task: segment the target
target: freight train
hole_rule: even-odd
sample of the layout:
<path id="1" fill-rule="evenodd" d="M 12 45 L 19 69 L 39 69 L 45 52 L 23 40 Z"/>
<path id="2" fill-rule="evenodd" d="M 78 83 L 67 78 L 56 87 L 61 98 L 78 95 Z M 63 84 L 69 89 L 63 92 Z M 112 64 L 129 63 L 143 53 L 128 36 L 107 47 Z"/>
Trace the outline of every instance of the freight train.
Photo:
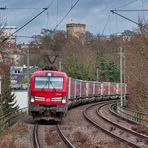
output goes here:
<path id="1" fill-rule="evenodd" d="M 87 81 L 69 78 L 66 73 L 58 71 L 45 69 L 45 70 L 38 71 L 34 72 L 32 76 L 31 75 L 30 86 L 30 90 L 28 102 L 29 110 L 29 114 L 37 121 L 42 119 L 49 120 L 61 121 L 62 117 L 66 114 L 70 105 L 74 104 L 73 102 L 75 102 L 75 104 L 79 103 L 83 102 L 83 103 L 91 101 L 96 101 L 100 99 L 106 98 L 110 99 L 111 98 L 118 98 L 120 94 L 120 83 L 103 82 Z M 126 88 L 126 84 L 122 84 L 122 90 L 123 94 L 127 91 Z"/>

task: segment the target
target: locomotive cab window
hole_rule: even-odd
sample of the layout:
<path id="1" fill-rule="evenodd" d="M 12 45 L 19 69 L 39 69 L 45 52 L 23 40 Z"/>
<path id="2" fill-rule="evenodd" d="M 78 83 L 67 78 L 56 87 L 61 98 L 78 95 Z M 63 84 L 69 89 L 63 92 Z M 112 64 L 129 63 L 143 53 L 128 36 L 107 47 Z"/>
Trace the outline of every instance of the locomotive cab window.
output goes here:
<path id="1" fill-rule="evenodd" d="M 40 77 L 36 76 L 38 77 L 35 77 L 35 88 L 48 89 L 63 89 L 63 83 L 64 79 L 65 78 L 56 76 L 46 77 L 42 77 L 44 76 Z"/>

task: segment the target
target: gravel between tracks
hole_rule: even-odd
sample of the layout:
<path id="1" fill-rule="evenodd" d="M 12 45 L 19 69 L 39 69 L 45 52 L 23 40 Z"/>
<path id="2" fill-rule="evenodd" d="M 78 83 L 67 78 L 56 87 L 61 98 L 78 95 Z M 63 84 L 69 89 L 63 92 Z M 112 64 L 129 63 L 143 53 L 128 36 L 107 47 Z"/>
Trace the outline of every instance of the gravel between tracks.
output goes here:
<path id="1" fill-rule="evenodd" d="M 39 136 L 39 140 L 41 144 L 41 147 L 46 148 L 67 148 L 62 140 L 59 135 L 57 131 L 56 124 L 56 123 L 45 122 L 41 124 L 39 124 L 39 131 L 38 129 Z"/>
<path id="2" fill-rule="evenodd" d="M 112 115 L 108 109 L 110 106 L 111 105 L 106 105 L 102 107 L 99 111 L 101 114 L 102 115 L 109 120 L 115 123 L 120 126 L 125 128 L 131 131 L 133 131 L 132 128 L 135 127 L 135 124 L 130 122 L 130 123 L 117 117 L 113 115 Z M 134 135 L 129 133 L 128 131 L 127 133 L 128 133 L 127 135 L 126 133 L 126 130 L 123 134 L 122 132 L 122 137 L 125 133 L 126 134 L 126 136 L 128 135 L 128 138 L 131 134 L 132 135 L 134 136 L 131 136 L 130 140 L 133 141 L 131 140 L 135 138 L 133 137 L 136 137 L 135 143 L 140 143 L 138 144 L 142 145 L 143 148 L 148 146 L 144 144 L 146 144 L 146 140 L 148 139 L 148 136 L 147 136 L 143 134 L 140 134 L 146 137 L 142 138 L 144 137 L 135 136 Z"/>
<path id="3" fill-rule="evenodd" d="M 82 113 L 83 115 L 84 108 L 85 108 L 89 105 L 84 105 L 86 106 L 81 106 L 73 109 L 69 111 L 67 116 L 63 120 L 63 125 L 61 125 L 63 131 L 68 138 L 69 136 L 69 140 L 77 147 L 87 147 L 94 148 L 92 147 L 109 148 L 122 148 L 126 147 L 127 148 L 127 144 L 126 146 L 123 144 L 118 142 L 112 138 L 101 131 L 102 130 L 97 129 L 89 123 L 86 120 L 83 116 Z"/>
<path id="4" fill-rule="evenodd" d="M 135 124 L 133 123 L 128 122 L 117 117 L 111 114 L 109 110 L 107 109 L 111 106 L 109 105 L 111 104 L 107 105 L 101 108 L 100 112 L 102 112 L 103 116 L 104 114 L 106 118 L 120 125 L 121 126 L 127 127 L 126 128 L 131 130 L 134 125 L 135 127 Z"/>
<path id="5" fill-rule="evenodd" d="M 89 105 L 85 105 L 83 106 L 77 107 L 69 111 L 67 115 L 63 120 L 60 126 L 65 135 L 76 147 L 77 148 L 97 148 L 95 147 L 102 148 L 129 148 L 123 143 L 121 143 L 112 138 L 101 131 L 101 130 L 97 129 L 89 123 L 86 120 L 83 116 L 83 113 L 84 109 Z M 25 119 L 17 123 L 16 126 L 9 130 L 3 133 L 0 137 L 1 139 L 0 144 L 0 148 L 2 147 L 9 148 L 33 148 L 32 140 L 32 136 L 34 124 L 34 122 L 31 117 L 26 117 Z M 57 130 L 54 124 L 49 124 L 45 125 L 40 124 L 39 126 L 40 140 L 43 147 L 44 148 L 48 147 L 49 148 L 65 148 L 66 146 L 61 141 L 57 133 Z M 92 117 L 93 119 L 93 114 Z M 20 132 L 15 132 L 18 131 Z"/>

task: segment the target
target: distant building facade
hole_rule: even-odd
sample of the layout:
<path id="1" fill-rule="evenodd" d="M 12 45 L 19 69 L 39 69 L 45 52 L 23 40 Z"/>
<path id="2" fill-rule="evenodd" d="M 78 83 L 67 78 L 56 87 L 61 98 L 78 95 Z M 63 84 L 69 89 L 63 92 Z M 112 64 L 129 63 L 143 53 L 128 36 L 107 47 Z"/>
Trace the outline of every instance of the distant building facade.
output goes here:
<path id="1" fill-rule="evenodd" d="M 9 43 L 11 45 L 10 47 L 12 46 L 13 48 L 15 43 L 16 44 L 16 33 L 15 33 L 17 29 L 16 26 L 5 26 L 2 28 L 3 34 L 6 38 L 9 37 L 9 39 L 7 40 L 7 43 Z M 13 35 L 12 34 L 13 34 Z M 11 35 L 12 35 L 12 36 Z"/>
<path id="2" fill-rule="evenodd" d="M 21 60 L 23 56 L 21 50 L 22 49 L 18 47 L 16 43 L 16 30 L 17 30 L 16 26 L 3 26 L 5 27 L 1 28 L 3 38 L 8 40 L 6 40 L 4 46 L 3 49 L 4 47 L 3 54 L 3 60 L 1 57 L 0 59 L 6 62 L 9 62 L 15 65 L 19 65 L 20 64 L 20 60 Z"/>
<path id="3" fill-rule="evenodd" d="M 39 68 L 36 66 L 29 66 L 28 69 L 26 65 L 22 65 L 24 66 L 11 66 L 10 71 L 10 75 L 11 79 L 10 84 L 11 88 L 16 89 L 25 89 L 27 88 L 28 72 L 29 70 L 29 80 L 33 72 L 38 70 Z"/>

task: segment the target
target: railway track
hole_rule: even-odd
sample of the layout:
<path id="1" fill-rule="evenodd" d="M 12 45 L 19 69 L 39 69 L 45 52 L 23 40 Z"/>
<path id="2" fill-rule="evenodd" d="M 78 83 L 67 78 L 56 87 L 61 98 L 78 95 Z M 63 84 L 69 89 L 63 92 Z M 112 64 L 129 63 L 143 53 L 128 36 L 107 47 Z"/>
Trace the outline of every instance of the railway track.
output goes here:
<path id="1" fill-rule="evenodd" d="M 34 148 L 42 148 L 42 144 L 40 144 L 40 141 L 39 143 L 40 139 L 39 137 L 40 133 L 39 131 L 38 133 L 38 128 L 39 126 L 37 122 L 34 126 L 33 133 L 33 144 Z M 68 139 L 64 134 L 61 129 L 59 125 L 60 124 L 56 124 L 56 127 L 58 134 L 64 143 L 66 147 L 67 146 L 69 148 L 75 148 L 75 147 Z M 76 104 L 73 104 L 71 108 L 70 106 L 70 109 L 80 104 L 80 103 Z"/>
<path id="2" fill-rule="evenodd" d="M 58 124 L 57 125 L 57 129 L 60 136 L 68 148 L 75 148 L 74 144 L 73 146 L 72 144 L 64 134 L 60 128 Z"/>
<path id="3" fill-rule="evenodd" d="M 137 148 L 144 148 L 148 147 L 148 145 L 144 144 L 142 141 L 142 136 L 137 133 L 129 131 L 131 130 L 126 129 L 123 127 L 121 127 L 110 120 L 107 120 L 102 113 L 102 112 L 101 108 L 110 103 L 106 103 L 100 104 L 101 103 L 98 103 L 91 105 L 86 108 L 83 113 L 84 117 L 97 128 L 101 129 L 103 131 L 109 135 L 122 142 L 126 143 L 132 147 Z M 92 116 L 92 111 L 94 111 L 95 109 L 95 112 L 93 112 L 93 119 Z M 101 109 L 101 113 L 100 111 Z"/>
<path id="4" fill-rule="evenodd" d="M 40 144 L 38 132 L 38 129 L 39 127 L 37 122 L 34 126 L 33 133 L 33 144 L 34 148 L 42 148 L 43 146 L 44 145 Z M 72 144 L 64 134 L 61 129 L 59 125 L 57 124 L 55 125 L 57 129 L 57 131 L 60 137 L 65 144 L 68 148 L 75 148 L 74 144 L 73 146 Z"/>
<path id="5" fill-rule="evenodd" d="M 118 115 L 120 120 L 122 119 L 124 123 L 125 122 L 128 124 L 125 126 L 123 126 L 121 122 L 120 123 L 120 124 L 110 119 L 112 117 L 114 117 L 118 119 L 117 116 L 113 115 L 113 111 L 112 113 L 111 110 L 110 105 L 111 107 L 110 103 L 108 106 L 108 104 L 106 105 L 102 105 L 99 109 L 98 107 L 97 113 L 101 118 L 117 127 L 126 131 L 132 134 L 133 135 L 137 136 L 139 138 L 144 139 L 148 139 L 148 136 L 137 132 L 130 129 L 133 127 L 129 125 L 134 125 L 130 123 L 128 123 L 128 120 L 127 120 L 120 118 L 119 113 Z M 105 115 L 100 112 L 101 109 L 105 110 L 108 109 L 108 113 L 110 114 L 110 118 L 107 117 L 105 112 Z"/>
<path id="6" fill-rule="evenodd" d="M 38 137 L 38 124 L 37 122 L 34 126 L 33 133 L 33 144 L 34 148 L 41 148 Z"/>

